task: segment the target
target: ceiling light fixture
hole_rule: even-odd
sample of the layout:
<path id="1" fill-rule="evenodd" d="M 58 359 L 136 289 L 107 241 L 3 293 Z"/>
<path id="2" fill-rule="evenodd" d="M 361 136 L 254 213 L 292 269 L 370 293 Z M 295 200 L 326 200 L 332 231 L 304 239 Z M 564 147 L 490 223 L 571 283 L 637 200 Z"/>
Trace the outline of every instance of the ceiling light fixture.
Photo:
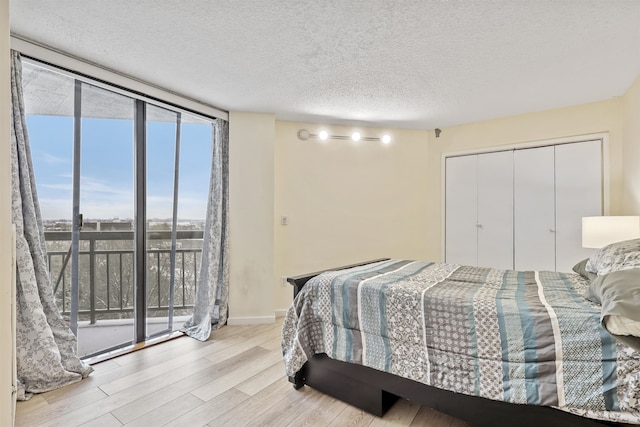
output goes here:
<path id="1" fill-rule="evenodd" d="M 330 135 L 325 129 L 316 134 L 310 132 L 306 129 L 300 129 L 297 134 L 298 138 L 303 141 L 311 139 L 318 139 L 322 141 L 325 141 L 329 139 L 342 140 L 365 141 L 379 141 L 385 144 L 389 144 L 391 141 L 391 137 L 389 134 L 385 134 L 381 137 L 367 137 L 363 136 L 357 131 L 353 132 L 350 136 L 338 135 Z"/>

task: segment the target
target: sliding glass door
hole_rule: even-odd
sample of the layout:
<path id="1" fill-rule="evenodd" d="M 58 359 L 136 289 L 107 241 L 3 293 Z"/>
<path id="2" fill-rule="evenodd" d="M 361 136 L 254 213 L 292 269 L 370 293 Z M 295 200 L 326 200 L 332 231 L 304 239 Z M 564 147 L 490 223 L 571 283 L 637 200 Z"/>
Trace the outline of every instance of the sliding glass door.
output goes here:
<path id="1" fill-rule="evenodd" d="M 178 329 L 191 313 L 199 268 L 211 163 L 212 120 L 159 106 L 38 63 L 26 62 L 23 67 L 25 102 L 35 170 L 49 256 L 51 278 L 59 308 L 78 337 L 78 353 L 82 358 Z"/>
<path id="2" fill-rule="evenodd" d="M 195 294 L 197 276 L 199 268 L 211 163 L 212 122 L 189 115 L 149 105 L 146 110 L 146 218 L 147 226 L 145 247 L 147 253 L 146 288 L 147 334 L 151 336 L 179 328 L 188 317 Z"/>
<path id="3" fill-rule="evenodd" d="M 74 189 L 72 237 L 72 298 L 70 318 L 71 327 L 77 334 L 81 356 L 93 354 L 133 341 L 135 317 L 134 306 L 134 237 L 136 226 L 135 220 L 134 178 L 134 99 L 77 81 L 76 85 L 74 179 L 78 184 Z M 77 289 L 77 312 L 74 304 Z"/>

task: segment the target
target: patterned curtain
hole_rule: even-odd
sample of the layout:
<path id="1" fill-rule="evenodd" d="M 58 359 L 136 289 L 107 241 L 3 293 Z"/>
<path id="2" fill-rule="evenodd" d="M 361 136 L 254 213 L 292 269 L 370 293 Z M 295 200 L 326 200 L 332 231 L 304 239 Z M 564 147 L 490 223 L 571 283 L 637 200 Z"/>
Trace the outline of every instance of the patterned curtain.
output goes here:
<path id="1" fill-rule="evenodd" d="M 226 324 L 228 303 L 229 287 L 228 211 L 228 178 L 229 174 L 228 161 L 229 127 L 227 121 L 217 119 L 213 127 L 213 149 L 211 174 L 203 243 L 202 259 L 200 267 L 193 315 L 183 326 L 182 331 L 194 338 L 204 342 L 209 338 L 212 327 L 217 329 Z"/>
<path id="2" fill-rule="evenodd" d="M 22 87 L 22 68 L 20 54 L 12 50 L 11 85 L 12 106 L 11 139 L 12 213 L 12 220 L 16 227 L 17 282 L 16 287 L 16 328 L 18 399 L 25 400 L 31 397 L 31 393 L 46 392 L 79 381 L 91 373 L 93 369 L 78 358 L 76 353 L 77 341 L 62 317 L 56 305 L 50 280 L 44 235 L 32 164 L 26 125 Z"/>

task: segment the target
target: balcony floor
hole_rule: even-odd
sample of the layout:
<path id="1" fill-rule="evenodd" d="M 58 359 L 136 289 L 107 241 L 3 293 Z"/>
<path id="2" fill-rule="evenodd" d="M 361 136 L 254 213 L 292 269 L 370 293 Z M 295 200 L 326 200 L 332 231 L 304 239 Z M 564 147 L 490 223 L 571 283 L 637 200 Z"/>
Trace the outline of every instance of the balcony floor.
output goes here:
<path id="1" fill-rule="evenodd" d="M 134 338 L 134 324 L 132 319 L 124 319 L 122 320 L 99 320 L 95 324 L 91 324 L 87 321 L 78 323 L 78 350 L 77 354 L 81 357 L 101 351 L 107 348 L 113 347 L 122 344 L 131 344 Z M 147 322 L 147 335 L 153 335 L 167 328 L 168 322 L 167 318 L 160 317 L 158 318 L 150 318 Z M 173 330 L 179 330 L 182 326 L 189 316 L 174 317 Z"/>

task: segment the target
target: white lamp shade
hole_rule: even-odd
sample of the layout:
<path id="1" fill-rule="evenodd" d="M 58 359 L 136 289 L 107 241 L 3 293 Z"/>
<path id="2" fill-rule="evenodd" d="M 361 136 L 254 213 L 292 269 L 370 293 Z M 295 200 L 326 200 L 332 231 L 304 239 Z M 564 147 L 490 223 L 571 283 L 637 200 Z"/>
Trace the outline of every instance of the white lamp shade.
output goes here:
<path id="1" fill-rule="evenodd" d="M 640 238 L 640 216 L 601 216 L 597 217 L 582 217 L 582 246 L 585 248 L 600 248 L 615 242 L 633 239 Z"/>

